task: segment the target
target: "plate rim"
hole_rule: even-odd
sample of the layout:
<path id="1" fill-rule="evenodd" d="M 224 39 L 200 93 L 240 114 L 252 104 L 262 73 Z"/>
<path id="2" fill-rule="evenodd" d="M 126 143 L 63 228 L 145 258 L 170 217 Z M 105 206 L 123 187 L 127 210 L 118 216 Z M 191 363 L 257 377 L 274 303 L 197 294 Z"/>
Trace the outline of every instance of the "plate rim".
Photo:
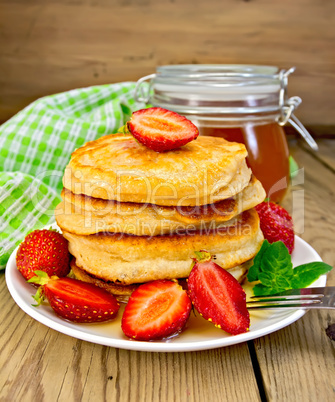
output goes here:
<path id="1" fill-rule="evenodd" d="M 51 318 L 43 314 L 36 309 L 26 303 L 20 295 L 12 277 L 16 268 L 16 255 L 19 245 L 11 255 L 8 261 L 5 273 L 6 283 L 9 291 L 16 304 L 29 316 L 44 325 L 52 329 L 69 336 L 86 341 L 106 346 L 136 351 L 153 352 L 182 352 L 206 350 L 222 347 L 230 346 L 258 338 L 264 336 L 281 329 L 293 323 L 302 317 L 308 310 L 299 309 L 295 310 L 290 310 L 293 312 L 281 320 L 266 327 L 251 331 L 242 334 L 214 339 L 197 341 L 186 341 L 180 342 L 158 341 L 150 342 L 136 341 L 129 339 L 116 339 L 97 334 L 91 334 L 80 329 L 80 324 L 72 323 L 62 319 L 56 315 Z M 295 241 L 302 246 L 310 249 L 315 256 L 315 261 L 323 261 L 315 249 L 304 240 L 295 235 Z M 322 283 L 317 286 L 326 286 L 327 275 L 323 275 L 317 280 Z"/>

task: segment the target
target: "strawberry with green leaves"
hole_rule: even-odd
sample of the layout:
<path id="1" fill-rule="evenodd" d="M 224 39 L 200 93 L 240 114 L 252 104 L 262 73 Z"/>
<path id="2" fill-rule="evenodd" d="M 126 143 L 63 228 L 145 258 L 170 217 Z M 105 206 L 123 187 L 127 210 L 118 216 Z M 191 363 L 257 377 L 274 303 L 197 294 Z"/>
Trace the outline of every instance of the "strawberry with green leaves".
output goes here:
<path id="1" fill-rule="evenodd" d="M 247 332 L 250 325 L 250 317 L 246 305 L 246 295 L 242 287 L 234 277 L 227 271 L 212 261 L 210 253 L 202 251 L 195 253 L 197 257 L 194 265 L 188 279 L 188 293 L 193 304 L 197 311 L 206 319 L 226 332 L 234 335 Z"/>
<path id="2" fill-rule="evenodd" d="M 90 323 L 107 321 L 115 317 L 119 309 L 119 304 L 114 296 L 102 289 L 94 285 L 70 278 L 59 278 L 55 276 L 50 278 L 44 271 L 36 271 L 34 276 L 27 282 L 39 284 L 40 286 L 34 298 L 39 306 L 45 297 L 54 311 L 61 317 L 74 322 L 83 323 Z"/>
<path id="3" fill-rule="evenodd" d="M 24 277 L 27 280 L 34 276 L 35 276 L 34 271 L 39 270 L 46 272 L 50 276 L 55 275 L 62 277 L 68 275 L 70 268 L 69 262 L 70 256 L 68 249 L 68 242 L 60 233 L 54 230 L 44 230 L 35 230 L 26 236 L 26 237 L 19 247 L 16 256 L 16 264 L 18 269 Z"/>

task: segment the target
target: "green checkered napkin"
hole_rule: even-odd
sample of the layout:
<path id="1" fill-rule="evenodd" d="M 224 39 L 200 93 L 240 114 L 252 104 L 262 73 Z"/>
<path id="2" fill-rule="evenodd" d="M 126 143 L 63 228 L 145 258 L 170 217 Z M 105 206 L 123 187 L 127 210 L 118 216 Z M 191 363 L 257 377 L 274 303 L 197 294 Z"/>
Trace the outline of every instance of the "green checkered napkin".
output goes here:
<path id="1" fill-rule="evenodd" d="M 146 106 L 135 101 L 133 95 L 135 84 L 129 82 L 77 89 L 39 99 L 20 112 L 0 127 L 0 269 L 4 269 L 12 251 L 32 229 L 39 228 L 54 222 L 54 208 L 60 200 L 63 173 L 73 151 L 88 141 L 93 140 L 106 134 L 115 133 L 129 118 L 133 111 Z"/>

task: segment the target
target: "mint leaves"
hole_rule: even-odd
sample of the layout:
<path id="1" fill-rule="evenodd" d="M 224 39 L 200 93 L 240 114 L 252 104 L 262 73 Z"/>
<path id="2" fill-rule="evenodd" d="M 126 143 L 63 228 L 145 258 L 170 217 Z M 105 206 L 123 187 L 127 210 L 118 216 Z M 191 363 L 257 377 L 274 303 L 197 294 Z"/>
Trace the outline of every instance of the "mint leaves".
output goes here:
<path id="1" fill-rule="evenodd" d="M 284 291 L 290 289 L 307 287 L 322 275 L 330 271 L 332 267 L 326 263 L 320 262 L 313 262 L 301 265 L 293 269 L 291 257 L 284 243 L 280 241 L 271 244 L 265 239 L 260 250 L 254 259 L 254 263 L 250 268 L 247 277 L 249 282 L 259 281 L 260 283 L 256 284 L 253 289 L 255 296 L 268 295 Z"/>

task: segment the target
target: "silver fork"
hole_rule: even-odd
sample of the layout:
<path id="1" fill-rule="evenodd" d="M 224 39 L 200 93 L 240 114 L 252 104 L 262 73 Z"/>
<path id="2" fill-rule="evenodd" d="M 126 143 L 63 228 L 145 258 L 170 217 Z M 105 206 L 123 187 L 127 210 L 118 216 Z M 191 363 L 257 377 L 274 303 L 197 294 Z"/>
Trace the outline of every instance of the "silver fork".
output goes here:
<path id="1" fill-rule="evenodd" d="M 288 308 L 311 309 L 335 309 L 335 287 L 318 287 L 314 288 L 292 289 L 272 295 L 262 296 L 253 296 L 247 302 L 247 308 L 250 309 Z"/>

